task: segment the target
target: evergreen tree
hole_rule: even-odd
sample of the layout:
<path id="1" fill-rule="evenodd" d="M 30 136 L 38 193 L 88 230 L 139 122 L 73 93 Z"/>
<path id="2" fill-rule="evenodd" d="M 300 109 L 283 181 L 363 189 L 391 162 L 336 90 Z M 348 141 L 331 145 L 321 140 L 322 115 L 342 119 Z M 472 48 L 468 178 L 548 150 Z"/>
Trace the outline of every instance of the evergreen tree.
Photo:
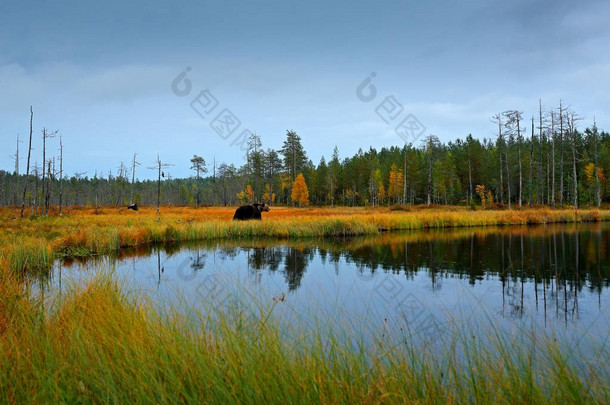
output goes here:
<path id="1" fill-rule="evenodd" d="M 280 152 L 283 157 L 284 169 L 288 174 L 292 182 L 296 179 L 297 173 L 301 173 L 303 172 L 308 161 L 305 151 L 302 145 L 300 136 L 294 130 L 288 130 L 286 139 L 284 142 Z"/>
<path id="2" fill-rule="evenodd" d="M 201 203 L 200 198 L 200 175 L 207 172 L 205 160 L 201 157 L 195 154 L 190 161 L 192 165 L 190 169 L 195 170 L 197 183 L 196 184 L 196 195 L 195 200 L 198 207 Z"/>
<path id="3" fill-rule="evenodd" d="M 322 156 L 317 168 L 315 172 L 314 194 L 314 203 L 322 205 L 326 203 L 326 200 L 329 193 L 329 189 L 328 185 L 329 181 L 329 170 L 325 160 L 324 156 Z"/>

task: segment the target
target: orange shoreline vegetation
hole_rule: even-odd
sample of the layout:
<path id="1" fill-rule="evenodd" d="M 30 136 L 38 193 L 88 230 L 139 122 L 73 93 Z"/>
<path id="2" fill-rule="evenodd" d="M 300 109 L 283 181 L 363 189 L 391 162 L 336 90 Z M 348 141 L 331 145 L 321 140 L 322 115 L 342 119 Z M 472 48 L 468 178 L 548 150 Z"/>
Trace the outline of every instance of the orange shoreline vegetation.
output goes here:
<path id="1" fill-rule="evenodd" d="M 561 233 L 565 235 L 570 235 L 582 230 L 577 222 L 568 224 L 552 224 L 536 226 L 496 226 L 474 227 L 434 228 L 403 232 L 385 232 L 375 235 L 368 235 L 346 238 L 305 238 L 291 239 L 269 238 L 248 238 L 224 239 L 220 244 L 223 248 L 268 248 L 280 246 L 287 246 L 302 251 L 307 248 L 314 247 L 338 253 L 348 250 L 356 250 L 373 246 L 388 245 L 394 247 L 403 247 L 405 243 L 418 243 L 436 241 L 450 242 L 473 237 L 478 240 L 482 240 L 491 235 L 503 235 L 507 237 L 514 237 L 525 236 L 542 238 Z M 154 245 L 144 245 L 121 249 L 117 255 L 119 259 L 135 257 L 145 257 L 151 255 L 154 249 Z M 218 240 L 204 240 L 202 241 L 187 241 L 180 245 L 165 245 L 165 249 L 170 250 L 185 246 L 202 247 L 215 247 L 220 245 Z M 64 263 L 89 260 L 89 257 L 63 257 Z M 594 222 L 587 228 L 594 233 L 602 228 L 602 222 Z"/>
<path id="2" fill-rule="evenodd" d="M 331 207 L 309 208 L 273 207 L 270 212 L 263 213 L 263 221 L 231 221 L 236 207 L 163 207 L 158 217 L 154 207 L 143 207 L 137 212 L 121 207 L 104 207 L 97 209 L 90 207 L 64 208 L 64 215 L 59 217 L 54 206 L 49 217 L 36 217 L 18 218 L 18 209 L 0 209 L 0 266 L 19 272 L 48 268 L 56 257 L 80 257 L 108 253 L 117 253 L 127 248 L 137 248 L 157 243 L 214 240 L 228 240 L 266 237 L 283 239 L 322 238 L 381 234 L 385 231 L 536 224 L 592 222 L 610 220 L 610 210 L 582 210 L 541 208 L 514 210 L 471 210 L 466 207 L 403 207 L 399 209 L 384 207 Z"/>

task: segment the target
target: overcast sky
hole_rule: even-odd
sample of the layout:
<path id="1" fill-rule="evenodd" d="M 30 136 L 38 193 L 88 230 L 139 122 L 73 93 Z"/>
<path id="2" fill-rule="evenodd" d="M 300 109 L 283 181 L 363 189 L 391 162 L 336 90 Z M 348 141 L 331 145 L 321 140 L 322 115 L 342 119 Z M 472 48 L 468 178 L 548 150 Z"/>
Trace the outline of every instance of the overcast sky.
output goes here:
<path id="1" fill-rule="evenodd" d="M 395 131 L 396 124 L 408 115 L 416 118 L 426 131 L 447 142 L 471 133 L 478 138 L 494 136 L 495 128 L 489 117 L 506 109 L 521 109 L 527 119 L 536 113 L 540 97 L 547 108 L 558 106 L 560 98 L 584 118 L 580 127 L 590 126 L 595 116 L 599 128 L 610 130 L 610 2 L 604 1 L 384 1 L 154 1 L 3 1 L 0 6 L 0 169 L 13 170 L 17 133 L 25 141 L 29 131 L 29 105 L 34 106 L 34 161 L 41 162 L 41 129 L 59 130 L 64 140 L 66 174 L 116 171 L 121 162 L 129 163 L 135 151 L 141 164 L 136 177 L 152 177 L 151 166 L 158 152 L 164 162 L 175 164 L 167 170 L 177 178 L 191 175 L 189 160 L 196 153 L 210 163 L 214 160 L 243 165 L 243 155 L 235 141 L 245 129 L 261 135 L 263 147 L 280 148 L 289 128 L 299 133 L 310 158 L 317 164 L 323 154 L 327 159 L 336 144 L 342 158 L 353 154 L 360 148 L 401 145 L 405 142 Z M 228 110 L 241 125 L 223 126 L 213 119 L 225 117 Z M 25 171 L 27 142 L 21 145 L 21 172 Z M 50 154 L 57 154 L 58 140 L 49 141 Z"/>

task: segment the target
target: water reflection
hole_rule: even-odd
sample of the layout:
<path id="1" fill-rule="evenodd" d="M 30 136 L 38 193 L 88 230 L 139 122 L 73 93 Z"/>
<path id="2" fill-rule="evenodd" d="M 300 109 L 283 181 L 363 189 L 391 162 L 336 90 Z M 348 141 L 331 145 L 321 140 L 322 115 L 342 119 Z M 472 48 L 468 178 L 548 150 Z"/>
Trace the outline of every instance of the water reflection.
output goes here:
<path id="1" fill-rule="evenodd" d="M 541 317 L 545 323 L 550 318 L 568 323 L 576 321 L 583 313 L 600 314 L 604 303 L 603 296 L 609 284 L 607 243 L 610 236 L 610 223 L 493 228 L 429 230 L 404 233 L 388 233 L 374 237 L 307 241 L 267 240 L 230 241 L 184 245 L 167 245 L 123 252 L 121 256 L 110 260 L 119 268 L 130 267 L 129 273 L 137 280 L 154 277 L 157 290 L 165 284 L 181 284 L 184 290 L 189 290 L 188 284 L 197 283 L 197 277 L 210 272 L 239 274 L 243 272 L 248 281 L 275 295 L 285 288 L 288 293 L 303 298 L 307 291 L 308 299 L 323 302 L 322 289 L 336 301 L 342 286 L 350 286 L 352 296 L 346 297 L 345 302 L 354 301 L 356 296 L 375 305 L 393 305 L 414 297 L 428 306 L 436 300 L 445 303 L 435 311 L 472 310 L 463 306 L 464 294 L 471 294 L 474 299 L 508 318 L 519 319 L 528 314 Z M 107 257 L 85 262 L 65 261 L 56 265 L 52 285 L 61 287 L 62 270 L 107 265 Z"/>
<path id="2" fill-rule="evenodd" d="M 281 265 L 291 291 L 298 287 L 308 264 L 317 254 L 323 262 L 338 263 L 343 257 L 349 263 L 353 263 L 362 275 L 379 271 L 395 274 L 404 274 L 411 278 L 421 271 L 429 273 L 432 291 L 442 289 L 443 278 L 452 277 L 466 279 L 472 285 L 491 276 L 498 276 L 507 290 L 514 289 L 513 283 L 533 282 L 543 289 L 579 291 L 583 289 L 598 293 L 609 284 L 607 242 L 609 234 L 607 229 L 603 231 L 600 224 L 584 228 L 572 227 L 542 227 L 512 230 L 507 229 L 472 232 L 443 232 L 435 231 L 413 234 L 387 234 L 381 237 L 336 241 L 324 241 L 315 245 L 288 242 L 262 241 L 247 246 L 233 247 L 224 246 L 222 250 L 229 257 L 233 257 L 240 251 L 247 251 L 249 268 L 254 271 L 259 270 L 277 271 Z"/>

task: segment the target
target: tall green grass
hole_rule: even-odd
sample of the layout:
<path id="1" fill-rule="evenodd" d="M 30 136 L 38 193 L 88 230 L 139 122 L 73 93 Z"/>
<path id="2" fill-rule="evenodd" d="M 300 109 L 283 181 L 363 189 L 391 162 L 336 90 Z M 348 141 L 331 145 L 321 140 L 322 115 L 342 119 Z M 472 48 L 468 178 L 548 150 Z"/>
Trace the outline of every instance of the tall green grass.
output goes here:
<path id="1" fill-rule="evenodd" d="M 7 252 L 9 269 L 18 274 L 22 274 L 26 271 L 33 275 L 40 273 L 44 274 L 50 269 L 56 257 L 55 253 L 49 245 L 41 241 L 27 244 L 21 243 L 14 246 Z"/>
<path id="2" fill-rule="evenodd" d="M 113 275 L 103 275 L 80 287 L 75 286 L 52 304 L 39 301 L 28 307 L 23 306 L 11 313 L 13 327 L 4 330 L 0 337 L 0 396 L 3 402 L 18 403 L 262 403 L 522 403 L 608 403 L 610 399 L 607 342 L 601 342 L 597 359 L 574 361 L 566 356 L 565 349 L 551 338 L 529 336 L 507 337 L 491 326 L 488 339 L 478 339 L 467 329 L 452 331 L 442 347 L 424 346 L 409 340 L 396 341 L 385 337 L 382 330 L 371 340 L 363 340 L 355 345 L 343 338 L 346 332 L 327 326 L 297 329 L 296 333 L 285 334 L 283 323 L 274 316 L 274 308 L 284 302 L 248 302 L 250 311 L 246 314 L 237 304 L 224 311 L 215 301 L 186 313 L 177 308 L 158 309 L 152 306 L 140 292 L 125 293 Z"/>

